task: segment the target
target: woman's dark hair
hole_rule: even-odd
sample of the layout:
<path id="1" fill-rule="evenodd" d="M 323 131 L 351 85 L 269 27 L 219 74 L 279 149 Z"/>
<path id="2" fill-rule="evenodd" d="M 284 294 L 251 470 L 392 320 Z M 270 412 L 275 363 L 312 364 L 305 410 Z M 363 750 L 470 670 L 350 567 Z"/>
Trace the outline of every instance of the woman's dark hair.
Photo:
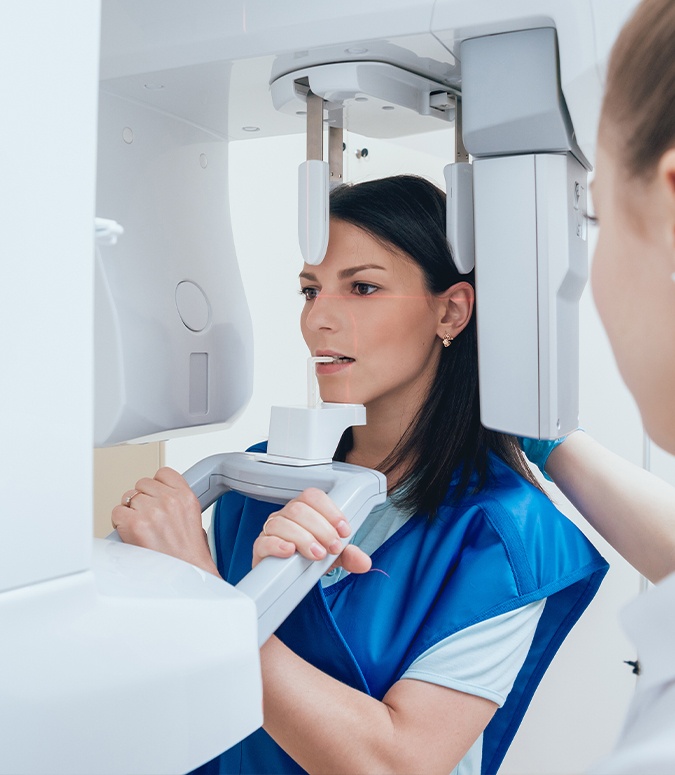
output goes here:
<path id="1" fill-rule="evenodd" d="M 448 348 L 443 348 L 433 386 L 418 413 L 391 454 L 381 463 L 380 470 L 386 474 L 403 465 L 404 473 L 396 502 L 404 508 L 433 515 L 445 498 L 453 475 L 459 472 L 460 478 L 453 495 L 456 501 L 465 493 L 475 472 L 478 476 L 476 492 L 484 486 L 489 476 L 489 451 L 493 452 L 529 481 L 536 484 L 515 437 L 483 428 L 480 422 L 478 384 L 478 361 L 475 313 L 468 324 Z M 403 175 L 352 185 L 343 185 L 333 190 L 330 199 L 330 217 L 359 227 L 385 246 L 402 252 L 421 268 L 429 292 L 440 293 L 462 280 L 474 285 L 474 274 L 462 275 L 456 269 L 446 237 L 446 211 L 445 194 L 425 179 L 414 176 Z M 354 442 L 350 428 L 343 436 L 336 452 L 336 459 L 343 460 Z"/>

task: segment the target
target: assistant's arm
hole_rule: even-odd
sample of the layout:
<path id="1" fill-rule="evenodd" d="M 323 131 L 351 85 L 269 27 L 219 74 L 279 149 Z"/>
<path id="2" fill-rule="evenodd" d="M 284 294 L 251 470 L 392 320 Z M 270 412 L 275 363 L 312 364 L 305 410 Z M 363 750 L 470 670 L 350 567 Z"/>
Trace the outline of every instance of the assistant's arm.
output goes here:
<path id="1" fill-rule="evenodd" d="M 639 571 L 654 583 L 675 571 L 675 489 L 661 479 L 631 463 L 607 449 L 583 432 L 575 432 L 552 451 L 546 463 L 546 472 L 564 494 L 592 526 L 624 557 Z"/>

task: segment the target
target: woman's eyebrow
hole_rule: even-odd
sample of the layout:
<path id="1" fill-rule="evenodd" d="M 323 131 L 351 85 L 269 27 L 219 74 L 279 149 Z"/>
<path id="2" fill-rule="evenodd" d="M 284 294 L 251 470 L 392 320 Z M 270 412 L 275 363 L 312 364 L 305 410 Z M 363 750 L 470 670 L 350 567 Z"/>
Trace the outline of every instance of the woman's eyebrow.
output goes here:
<path id="1" fill-rule="evenodd" d="M 374 269 L 378 270 L 387 271 L 386 267 L 374 264 L 365 264 L 345 269 L 338 272 L 338 278 L 341 279 L 349 278 L 358 273 L 365 270 L 370 270 Z"/>
<path id="2" fill-rule="evenodd" d="M 387 271 L 387 268 L 376 264 L 365 264 L 344 269 L 338 272 L 338 279 L 344 279 L 348 278 L 364 270 L 376 270 Z M 315 282 L 317 281 L 317 277 L 313 273 L 307 272 L 302 272 L 298 275 L 300 279 L 304 279 Z"/>

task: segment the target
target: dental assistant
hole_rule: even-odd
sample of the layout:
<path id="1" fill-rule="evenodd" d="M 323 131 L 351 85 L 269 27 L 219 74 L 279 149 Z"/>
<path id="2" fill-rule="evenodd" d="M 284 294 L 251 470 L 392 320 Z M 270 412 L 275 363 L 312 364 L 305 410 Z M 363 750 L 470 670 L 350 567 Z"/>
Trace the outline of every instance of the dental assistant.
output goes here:
<path id="1" fill-rule="evenodd" d="M 345 432 L 334 459 L 381 470 L 388 478 L 389 501 L 372 512 L 336 565 L 261 649 L 265 721 L 262 729 L 202 768 L 199 772 L 454 773 L 461 775 L 496 772 L 551 657 L 596 592 L 607 567 L 604 560 L 536 485 L 514 438 L 481 427 L 479 413 L 473 277 L 457 273 L 445 236 L 444 194 L 422 178 L 403 176 L 337 188 L 331 195 L 330 242 L 322 264 L 304 267 L 300 275 L 302 333 L 312 355 L 340 355 L 340 362 L 320 365 L 317 372 L 323 401 L 364 403 L 369 424 Z M 213 520 L 214 561 L 204 538 L 197 501 L 177 472 L 162 468 L 154 479 L 142 479 L 112 514 L 121 539 L 179 556 L 234 583 L 266 556 L 286 557 L 297 551 L 312 560 L 337 550 L 337 537 L 349 535 L 349 526 L 324 492 L 308 490 L 281 509 L 231 492 L 219 500 Z"/>
<path id="2" fill-rule="evenodd" d="M 671 0 L 644 0 L 622 31 L 612 51 L 600 124 L 596 170 L 592 191 L 600 231 L 592 269 L 592 286 L 595 300 L 623 379 L 637 402 L 647 434 L 665 450 L 675 455 L 675 3 Z M 576 432 L 552 451 L 545 465 L 546 472 L 596 530 L 656 586 L 630 605 L 622 616 L 624 627 L 637 649 L 641 670 L 637 690 L 614 752 L 592 770 L 598 775 L 672 775 L 675 771 L 675 489 L 653 475 L 634 466 L 600 446 L 584 433 Z"/>

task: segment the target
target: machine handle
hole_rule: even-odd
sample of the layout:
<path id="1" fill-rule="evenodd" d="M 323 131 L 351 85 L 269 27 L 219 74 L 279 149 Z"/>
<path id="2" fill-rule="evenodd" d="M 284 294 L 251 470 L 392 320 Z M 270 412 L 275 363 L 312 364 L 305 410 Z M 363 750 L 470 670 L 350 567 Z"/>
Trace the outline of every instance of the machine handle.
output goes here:
<path id="1" fill-rule="evenodd" d="M 202 511 L 214 503 L 221 495 L 231 490 L 256 499 L 283 505 L 309 487 L 315 487 L 327 493 L 349 522 L 353 536 L 374 506 L 384 502 L 386 498 L 386 479 L 381 473 L 357 466 L 337 462 L 304 467 L 280 465 L 268 461 L 265 454 L 251 453 L 221 453 L 200 461 L 185 472 L 184 476 L 199 501 Z M 336 560 L 334 555 L 328 555 L 322 560 L 315 561 L 306 559 L 296 552 L 292 557 L 285 559 L 270 557 L 264 559 L 237 584 L 237 588 L 255 602 L 258 614 L 259 645 L 263 645 Z M 108 537 L 113 540 L 120 540 L 116 531 Z M 344 549 L 351 539 L 346 537 L 342 541 Z"/>
<path id="2" fill-rule="evenodd" d="M 386 500 L 386 478 L 379 472 L 343 463 L 332 463 L 307 467 L 287 466 L 269 462 L 264 454 L 246 453 L 222 453 L 201 461 L 183 474 L 198 498 L 203 511 L 229 489 L 263 501 L 281 504 L 286 503 L 309 487 L 317 487 L 327 493 L 344 515 L 354 534 L 374 506 Z M 335 555 L 328 555 L 321 561 L 308 560 L 296 552 L 292 557 L 285 559 L 270 557 L 263 560 L 240 581 L 237 587 L 256 603 L 259 627 L 259 644 L 263 644 L 299 603 L 335 561 Z M 342 539 L 343 547 L 348 545 L 350 538 Z"/>

